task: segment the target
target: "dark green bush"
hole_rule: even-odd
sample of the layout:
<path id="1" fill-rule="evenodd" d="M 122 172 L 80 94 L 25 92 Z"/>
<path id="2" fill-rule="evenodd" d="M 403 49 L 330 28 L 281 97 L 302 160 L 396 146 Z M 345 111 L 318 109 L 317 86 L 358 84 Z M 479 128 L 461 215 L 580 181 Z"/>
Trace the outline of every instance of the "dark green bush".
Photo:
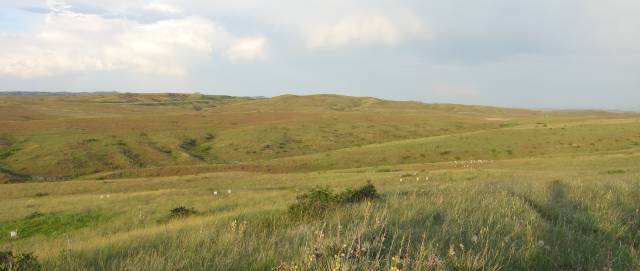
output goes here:
<path id="1" fill-rule="evenodd" d="M 307 192 L 297 196 L 297 201 L 289 207 L 289 213 L 292 217 L 301 218 L 321 217 L 328 211 L 336 208 L 337 204 L 336 196 L 333 193 L 328 187 L 316 187 Z"/>
<path id="2" fill-rule="evenodd" d="M 197 140 L 192 138 L 187 138 L 183 140 L 180 146 L 181 148 L 189 150 L 190 149 L 194 148 L 197 144 Z"/>
<path id="3" fill-rule="evenodd" d="M 182 206 L 170 210 L 170 216 L 169 214 L 170 219 L 183 218 L 184 218 L 197 214 L 197 213 L 193 208 L 189 208 Z"/>
<path id="4" fill-rule="evenodd" d="M 355 203 L 364 201 L 368 200 L 372 200 L 380 198 L 380 196 L 377 191 L 374 185 L 369 182 L 367 184 L 357 189 L 350 188 L 341 193 L 337 195 L 338 200 L 342 203 Z"/>
<path id="5" fill-rule="evenodd" d="M 319 218 L 324 216 L 330 211 L 347 204 L 356 203 L 369 200 L 374 200 L 380 198 L 374 185 L 369 182 L 366 185 L 356 189 L 350 188 L 340 193 L 336 194 L 328 187 L 316 187 L 305 193 L 298 195 L 295 203 L 289 206 L 289 214 L 292 218 L 299 219 Z"/>
<path id="6" fill-rule="evenodd" d="M 40 264 L 35 256 L 31 253 L 23 253 L 17 256 L 11 251 L 0 251 L 0 271 L 36 271 L 42 269 Z"/>

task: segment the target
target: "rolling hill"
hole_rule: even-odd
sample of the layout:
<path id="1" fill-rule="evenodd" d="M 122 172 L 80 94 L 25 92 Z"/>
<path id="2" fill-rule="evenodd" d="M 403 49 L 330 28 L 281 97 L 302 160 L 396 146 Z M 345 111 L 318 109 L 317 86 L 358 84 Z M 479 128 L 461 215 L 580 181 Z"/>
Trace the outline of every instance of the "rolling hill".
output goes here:
<path id="1" fill-rule="evenodd" d="M 635 114 L 588 111 L 562 112 L 445 104 L 430 104 L 407 101 L 388 101 L 375 98 L 326 95 L 301 96 L 287 95 L 270 98 L 257 98 L 187 94 L 103 94 L 76 96 L 35 96 L 3 97 L 0 102 L 0 178 L 5 181 L 63 180 L 116 172 L 121 176 L 149 175 L 168 167 L 180 168 L 180 175 L 194 172 L 244 169 L 274 171 L 302 171 L 336 169 L 382 165 L 479 159 L 502 159 L 555 154 L 566 154 L 618 150 L 637 147 L 640 141 L 636 132 L 640 125 Z"/>

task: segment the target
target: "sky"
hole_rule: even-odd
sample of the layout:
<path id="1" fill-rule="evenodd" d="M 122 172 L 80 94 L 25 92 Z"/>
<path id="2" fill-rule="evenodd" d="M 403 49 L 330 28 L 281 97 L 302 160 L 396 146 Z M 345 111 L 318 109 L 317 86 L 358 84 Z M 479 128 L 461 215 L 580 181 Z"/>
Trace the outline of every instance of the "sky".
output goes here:
<path id="1" fill-rule="evenodd" d="M 476 104 L 533 108 L 583 108 L 640 110 L 640 0 L 274 0 L 0 0 L 0 91 L 67 91 L 192 92 L 246 96 L 302 95 L 324 93 L 430 102 Z"/>

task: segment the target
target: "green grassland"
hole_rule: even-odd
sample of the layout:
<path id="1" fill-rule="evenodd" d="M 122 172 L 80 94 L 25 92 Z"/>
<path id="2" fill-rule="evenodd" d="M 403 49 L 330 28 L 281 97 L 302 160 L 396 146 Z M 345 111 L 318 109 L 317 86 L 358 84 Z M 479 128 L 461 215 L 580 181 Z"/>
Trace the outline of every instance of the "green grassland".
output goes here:
<path id="1" fill-rule="evenodd" d="M 0 230 L 0 251 L 33 252 L 45 270 L 612 270 L 640 270 L 640 115 L 591 111 L 565 112 L 409 102 L 327 95 L 264 98 L 171 94 L 103 94 L 90 96 L 58 97 L 0 97 L 0 183 Z M 319 186 L 338 191 L 361 186 L 371 181 L 382 197 L 376 200 L 341 205 L 327 213 L 300 220 L 286 212 L 300 194 Z M 185 216 L 176 216 L 170 211 L 181 206 L 191 211 Z M 9 231 L 18 230 L 19 238 L 10 238 Z"/>

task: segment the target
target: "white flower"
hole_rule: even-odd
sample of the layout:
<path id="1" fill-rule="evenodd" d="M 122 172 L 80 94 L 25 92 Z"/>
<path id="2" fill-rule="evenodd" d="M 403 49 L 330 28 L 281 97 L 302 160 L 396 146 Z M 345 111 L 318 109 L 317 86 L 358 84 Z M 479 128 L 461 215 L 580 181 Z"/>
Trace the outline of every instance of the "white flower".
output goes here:
<path id="1" fill-rule="evenodd" d="M 544 247 L 544 243 L 545 244 L 543 240 L 539 240 L 541 241 L 538 241 L 538 246 L 540 247 Z"/>

